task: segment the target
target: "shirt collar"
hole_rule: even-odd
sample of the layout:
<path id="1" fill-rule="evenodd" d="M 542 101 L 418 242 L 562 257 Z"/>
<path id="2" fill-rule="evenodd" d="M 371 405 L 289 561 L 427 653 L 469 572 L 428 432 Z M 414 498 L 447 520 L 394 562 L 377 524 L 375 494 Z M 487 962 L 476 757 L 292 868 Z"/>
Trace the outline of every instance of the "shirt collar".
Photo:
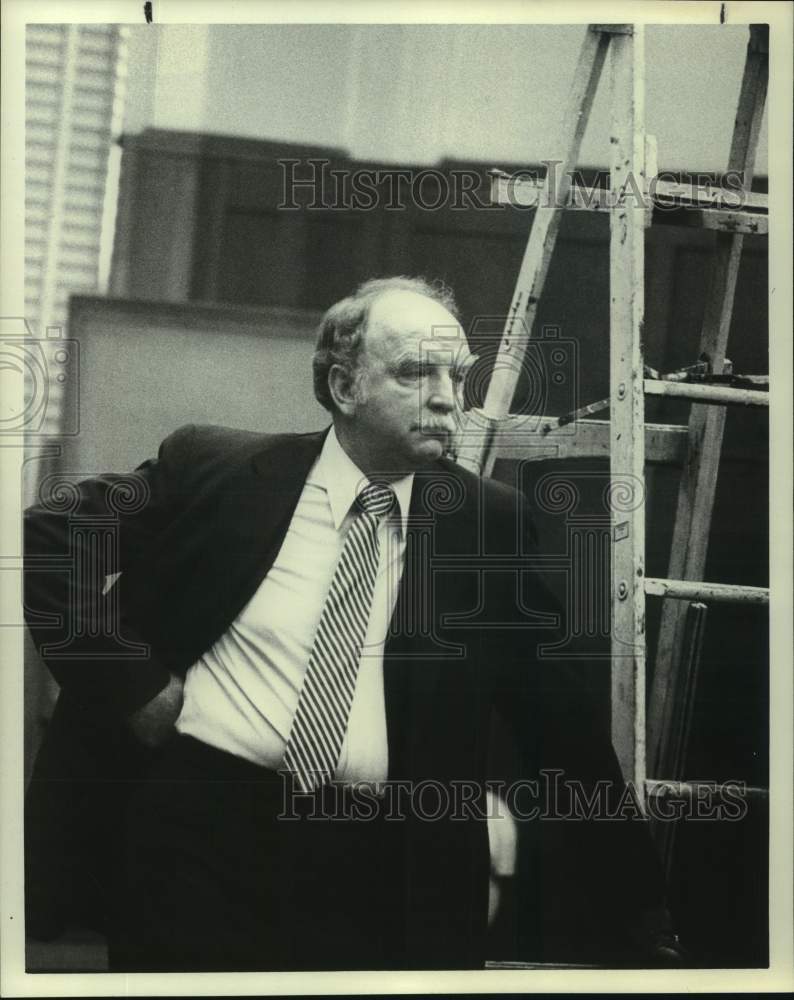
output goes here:
<path id="1" fill-rule="evenodd" d="M 353 503 L 367 482 L 367 478 L 346 453 L 339 442 L 332 425 L 327 435 L 316 464 L 309 477 L 310 481 L 323 487 L 327 494 L 335 528 L 339 530 Z M 410 474 L 390 484 L 396 496 L 400 514 L 400 520 L 404 537 L 407 531 L 407 525 L 414 475 Z"/>

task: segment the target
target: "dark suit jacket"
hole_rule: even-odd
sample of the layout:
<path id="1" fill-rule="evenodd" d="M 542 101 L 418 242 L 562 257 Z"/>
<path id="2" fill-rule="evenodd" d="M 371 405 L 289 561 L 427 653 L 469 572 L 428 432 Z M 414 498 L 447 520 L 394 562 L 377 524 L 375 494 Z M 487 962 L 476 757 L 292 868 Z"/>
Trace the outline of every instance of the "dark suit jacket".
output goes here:
<path id="1" fill-rule="evenodd" d="M 157 694 L 172 672 L 182 674 L 223 633 L 254 593 L 275 559 L 310 467 L 320 451 L 324 433 L 272 436 L 214 427 L 189 426 L 174 432 L 133 476 L 99 476 L 26 512 L 26 615 L 35 643 L 63 690 L 29 789 L 27 808 L 28 921 L 33 933 L 57 932 L 74 900 L 75 885 L 102 890 L 117 839 L 127 781 L 145 775 L 148 755 L 126 732 L 122 718 Z M 384 661 L 390 779 L 483 782 L 487 775 L 490 711 L 494 704 L 515 728 L 527 776 L 550 767 L 591 787 L 598 779 L 611 781 L 615 796 L 622 788 L 614 752 L 587 699 L 581 677 L 568 665 L 544 658 L 541 646 L 555 642 L 562 627 L 558 605 L 530 563 L 530 519 L 522 495 L 443 460 L 416 476 L 411 504 L 406 565 Z M 432 823 L 408 818 L 404 899 L 411 967 L 469 967 L 482 965 L 487 905 L 488 845 L 484 819 L 446 816 Z M 572 907 L 617 919 L 631 907 L 656 905 L 661 899 L 661 883 L 645 830 L 630 824 L 553 822 L 535 826 L 556 848 L 567 843 L 567 856 L 544 868 L 549 851 L 535 850 L 528 907 L 534 913 L 568 890 Z M 104 577 L 120 572 L 119 581 L 103 596 Z"/>

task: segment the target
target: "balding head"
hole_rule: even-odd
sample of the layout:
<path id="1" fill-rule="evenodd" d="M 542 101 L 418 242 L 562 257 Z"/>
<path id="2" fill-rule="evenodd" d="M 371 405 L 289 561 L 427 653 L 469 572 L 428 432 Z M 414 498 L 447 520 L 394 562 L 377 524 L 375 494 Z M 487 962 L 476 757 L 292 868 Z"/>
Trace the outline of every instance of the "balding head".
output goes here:
<path id="1" fill-rule="evenodd" d="M 313 362 L 313 379 L 315 396 L 325 409 L 334 412 L 334 404 L 328 386 L 328 374 L 334 364 L 341 365 L 354 378 L 369 322 L 370 313 L 376 302 L 386 296 L 398 291 L 410 292 L 435 302 L 444 307 L 457 321 L 458 313 L 452 292 L 441 283 L 430 284 L 425 279 L 400 276 L 367 281 L 358 287 L 352 295 L 335 304 L 326 312 L 319 327 Z"/>
<path id="2" fill-rule="evenodd" d="M 326 366 L 325 386 L 339 442 L 364 473 L 390 476 L 412 472 L 440 457 L 451 447 L 462 402 L 462 381 L 473 360 L 450 295 L 442 295 L 423 282 L 395 279 L 366 285 L 361 290 L 368 299 L 363 319 L 347 340 L 348 354 Z M 342 313 L 352 308 L 348 299 L 327 314 L 338 328 L 339 315 L 331 316 L 335 309 Z M 315 354 L 315 387 L 319 389 L 317 378 L 327 363 L 318 364 Z M 351 363 L 351 346 L 355 352 Z"/>

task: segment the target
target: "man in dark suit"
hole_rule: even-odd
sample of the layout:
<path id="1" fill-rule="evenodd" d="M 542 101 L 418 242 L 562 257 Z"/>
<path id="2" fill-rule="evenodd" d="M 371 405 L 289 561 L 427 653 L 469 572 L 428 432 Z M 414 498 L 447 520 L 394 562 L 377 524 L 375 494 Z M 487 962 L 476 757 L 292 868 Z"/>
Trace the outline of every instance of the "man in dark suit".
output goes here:
<path id="1" fill-rule="evenodd" d="M 450 294 L 412 278 L 369 282 L 327 312 L 321 326 L 314 361 L 315 393 L 334 418 L 329 431 L 304 435 L 268 435 L 193 425 L 176 431 L 132 477 L 109 475 L 82 482 L 65 505 L 56 497 L 26 512 L 26 605 L 31 634 L 63 691 L 36 768 L 27 805 L 29 920 L 57 844 L 83 850 L 108 895 L 111 967 L 136 970 L 483 967 L 487 909 L 488 853 L 485 801 L 491 707 L 495 705 L 515 731 L 527 777 L 557 772 L 586 791 L 606 780 L 613 805 L 624 791 L 614 754 L 576 671 L 542 655 L 565 624 L 530 559 L 531 520 L 520 492 L 476 477 L 447 460 L 471 357 Z M 523 922 L 544 938 L 541 914 L 553 898 L 609 938 L 663 910 L 661 879 L 643 822 L 554 821 L 540 822 Z M 566 846 L 553 870 L 543 866 L 543 842 Z M 107 524 L 112 511 L 112 545 L 87 540 Z"/>

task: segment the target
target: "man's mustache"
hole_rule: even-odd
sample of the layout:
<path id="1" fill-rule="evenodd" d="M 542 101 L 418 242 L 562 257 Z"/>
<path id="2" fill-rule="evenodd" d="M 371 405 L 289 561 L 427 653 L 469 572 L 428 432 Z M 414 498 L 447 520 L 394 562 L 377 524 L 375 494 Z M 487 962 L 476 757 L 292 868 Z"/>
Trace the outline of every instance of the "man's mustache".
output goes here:
<path id="1" fill-rule="evenodd" d="M 428 436 L 441 435 L 448 437 L 452 436 L 455 432 L 456 428 L 452 425 L 448 424 L 434 424 L 430 425 L 424 424 L 420 426 L 420 431 Z"/>

